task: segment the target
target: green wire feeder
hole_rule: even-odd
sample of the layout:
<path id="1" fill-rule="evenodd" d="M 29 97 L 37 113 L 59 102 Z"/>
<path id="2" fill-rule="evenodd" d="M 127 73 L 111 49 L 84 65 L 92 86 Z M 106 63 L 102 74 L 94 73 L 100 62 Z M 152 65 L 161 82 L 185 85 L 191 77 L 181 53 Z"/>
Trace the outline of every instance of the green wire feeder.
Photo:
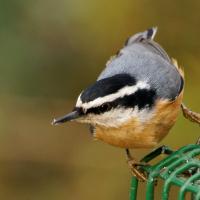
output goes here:
<path id="1" fill-rule="evenodd" d="M 139 168 L 147 175 L 146 188 L 146 200 L 154 200 L 154 189 L 156 188 L 156 184 L 159 179 L 163 180 L 164 184 L 162 190 L 162 200 L 168 200 L 169 198 L 170 190 L 171 186 L 177 186 L 180 188 L 178 192 L 178 197 L 176 198 L 174 197 L 169 199 L 175 200 L 176 199 L 180 200 L 184 200 L 187 192 L 191 193 L 191 200 L 200 200 L 200 159 L 197 157 L 200 156 L 200 144 L 191 144 L 186 146 L 185 146 L 176 151 L 172 151 L 169 147 L 163 146 L 155 150 L 143 158 L 141 162 L 147 163 L 162 154 L 166 154 L 168 156 L 156 164 L 152 165 L 144 165 Z M 136 177 L 132 177 L 131 181 L 130 196 L 130 200 L 137 200 L 138 181 Z"/>

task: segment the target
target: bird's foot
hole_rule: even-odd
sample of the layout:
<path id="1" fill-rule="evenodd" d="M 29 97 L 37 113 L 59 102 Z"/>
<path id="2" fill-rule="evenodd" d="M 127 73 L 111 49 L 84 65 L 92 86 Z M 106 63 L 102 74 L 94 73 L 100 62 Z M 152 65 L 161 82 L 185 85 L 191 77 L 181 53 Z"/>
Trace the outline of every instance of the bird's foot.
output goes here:
<path id="1" fill-rule="evenodd" d="M 189 109 L 182 103 L 181 106 L 183 114 L 185 118 L 190 120 L 191 121 L 196 123 L 200 125 L 200 113 L 198 113 L 194 112 Z"/>
<path id="2" fill-rule="evenodd" d="M 138 180 L 142 181 L 146 181 L 147 179 L 146 175 L 141 170 L 139 167 L 148 165 L 145 163 L 138 162 L 134 159 L 130 153 L 129 149 L 126 149 L 127 161 L 129 167 L 133 176 L 135 176 Z"/>
<path id="3" fill-rule="evenodd" d="M 147 180 L 147 178 L 144 172 L 143 172 L 137 167 L 146 166 L 146 164 L 144 163 L 140 163 L 133 159 L 130 160 L 127 160 L 127 162 L 133 176 L 135 176 L 138 180 L 143 181 L 143 182 Z"/>
<path id="4" fill-rule="evenodd" d="M 200 136 L 196 142 L 197 145 L 200 145 Z"/>

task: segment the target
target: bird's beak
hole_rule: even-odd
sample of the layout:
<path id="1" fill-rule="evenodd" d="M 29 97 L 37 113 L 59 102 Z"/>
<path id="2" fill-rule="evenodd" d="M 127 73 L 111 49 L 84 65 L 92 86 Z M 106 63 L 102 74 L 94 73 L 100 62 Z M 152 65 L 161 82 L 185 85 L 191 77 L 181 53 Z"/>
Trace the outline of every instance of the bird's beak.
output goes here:
<path id="1" fill-rule="evenodd" d="M 80 117 L 80 112 L 79 112 L 76 110 L 68 114 L 61 117 L 57 118 L 52 121 L 52 125 L 56 125 L 69 121 L 71 121 Z"/>

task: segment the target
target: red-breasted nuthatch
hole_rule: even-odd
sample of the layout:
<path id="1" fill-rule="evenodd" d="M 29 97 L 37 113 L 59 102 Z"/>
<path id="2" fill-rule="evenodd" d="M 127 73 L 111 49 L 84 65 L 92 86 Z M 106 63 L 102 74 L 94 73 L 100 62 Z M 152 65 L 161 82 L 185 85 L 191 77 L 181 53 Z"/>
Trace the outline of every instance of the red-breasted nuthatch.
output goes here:
<path id="1" fill-rule="evenodd" d="M 160 45 L 153 40 L 158 28 L 151 28 L 144 32 L 135 34 L 127 40 L 123 48 L 107 62 L 106 67 L 100 75 L 95 83 L 81 92 L 76 103 L 74 110 L 70 113 L 58 119 L 54 119 L 53 124 L 59 124 L 68 121 L 75 121 L 90 124 L 92 133 L 94 137 L 109 144 L 127 149 L 130 148 L 149 148 L 153 147 L 164 138 L 176 121 L 182 102 L 184 86 L 184 74 L 175 60 L 170 58 Z M 188 110 L 182 105 L 185 115 L 192 120 L 195 120 L 195 115 L 198 120 L 198 115 Z"/>

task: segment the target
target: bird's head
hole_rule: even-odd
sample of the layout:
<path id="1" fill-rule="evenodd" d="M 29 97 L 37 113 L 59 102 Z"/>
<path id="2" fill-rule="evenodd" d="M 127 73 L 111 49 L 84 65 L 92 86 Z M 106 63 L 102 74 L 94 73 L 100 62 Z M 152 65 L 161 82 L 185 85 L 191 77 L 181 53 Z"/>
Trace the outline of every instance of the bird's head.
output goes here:
<path id="1" fill-rule="evenodd" d="M 75 121 L 83 123 L 88 123 L 95 127 L 95 125 L 107 127 L 118 127 L 125 123 L 130 119 L 134 117 L 143 120 L 148 117 L 148 113 L 155 101 L 155 90 L 151 89 L 148 83 L 142 81 L 138 81 L 133 77 L 127 74 L 118 74 L 104 79 L 102 79 L 97 81 L 82 92 L 79 96 L 77 100 L 76 105 L 72 112 L 60 118 L 54 119 L 53 124 L 58 124 L 63 123 L 69 121 Z"/>

